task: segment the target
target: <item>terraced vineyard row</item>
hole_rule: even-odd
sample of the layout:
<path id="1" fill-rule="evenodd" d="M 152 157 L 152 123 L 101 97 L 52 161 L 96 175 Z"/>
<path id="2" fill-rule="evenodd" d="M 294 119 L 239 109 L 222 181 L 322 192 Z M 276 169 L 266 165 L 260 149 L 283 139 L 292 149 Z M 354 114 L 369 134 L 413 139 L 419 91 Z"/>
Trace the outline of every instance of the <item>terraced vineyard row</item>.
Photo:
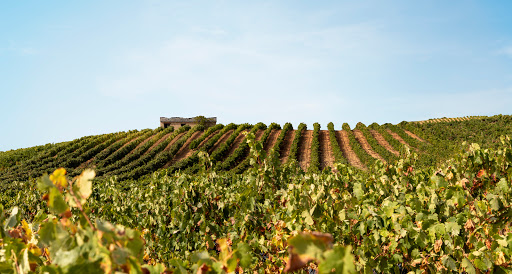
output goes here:
<path id="1" fill-rule="evenodd" d="M 414 123 L 403 122 L 397 125 L 388 124 L 380 125 L 375 123 L 369 126 L 360 123 L 353 129 L 345 123 L 337 130 L 332 122 L 325 129 L 316 123 L 314 130 L 308 130 L 305 124 L 301 124 L 295 131 L 289 122 L 281 129 L 280 125 L 274 123 L 268 126 L 261 123 L 254 125 L 246 124 L 238 125 L 230 124 L 226 126 L 219 124 L 206 130 L 202 125 L 192 128 L 185 126 L 176 130 L 172 128 L 123 132 L 85 137 L 68 142 L 46 145 L 44 151 L 37 147 L 0 153 L 0 181 L 26 180 L 44 173 L 49 173 L 59 167 L 65 167 L 71 175 L 77 175 L 80 170 L 87 167 L 95 168 L 99 176 L 117 175 L 121 179 L 135 179 L 159 169 L 165 168 L 172 172 L 179 170 L 191 173 L 196 172 L 200 167 L 198 154 L 202 151 L 209 154 L 214 170 L 242 173 L 250 166 L 248 159 L 249 149 L 246 134 L 254 135 L 256 141 L 261 141 L 265 153 L 272 151 L 282 164 L 297 162 L 304 171 L 312 170 L 335 169 L 338 163 L 350 165 L 362 170 L 368 170 L 380 162 L 384 163 L 396 161 L 401 153 L 412 152 L 417 154 L 418 164 L 431 164 L 448 157 L 455 148 L 453 141 L 468 141 L 491 142 L 501 135 L 511 134 L 511 116 L 480 117 L 462 120 L 456 119 L 446 123 Z"/>
<path id="2" fill-rule="evenodd" d="M 466 117 L 447 118 L 446 117 L 442 118 L 437 118 L 421 121 L 416 122 L 422 124 L 426 123 L 430 123 L 449 122 L 459 122 L 466 121 L 472 119 L 479 119 L 487 117 L 485 116 L 464 116 Z"/>

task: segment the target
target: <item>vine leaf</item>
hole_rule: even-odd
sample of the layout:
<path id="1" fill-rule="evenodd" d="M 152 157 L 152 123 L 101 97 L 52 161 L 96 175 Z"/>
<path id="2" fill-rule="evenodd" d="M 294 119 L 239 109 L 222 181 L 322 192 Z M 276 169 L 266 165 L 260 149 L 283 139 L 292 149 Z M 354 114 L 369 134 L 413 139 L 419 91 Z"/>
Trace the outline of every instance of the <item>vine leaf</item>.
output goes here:
<path id="1" fill-rule="evenodd" d="M 92 193 L 92 180 L 95 176 L 95 174 L 94 170 L 90 169 L 85 169 L 82 173 L 78 178 L 77 182 L 78 182 L 79 189 L 81 196 L 83 199 L 87 199 Z"/>
<path id="2" fill-rule="evenodd" d="M 341 274 L 356 273 L 354 262 L 354 257 L 351 253 L 352 247 L 350 246 L 344 247 L 340 246 L 336 246 L 333 250 L 329 250 L 325 252 L 325 261 L 319 264 L 319 273 L 339 273 Z"/>
<path id="3" fill-rule="evenodd" d="M 302 232 L 288 240 L 289 250 L 289 258 L 286 266 L 283 272 L 290 272 L 298 270 L 304 267 L 312 260 L 322 260 L 324 257 L 323 253 L 332 247 L 333 238 L 330 234 L 317 232 L 306 233 Z"/>

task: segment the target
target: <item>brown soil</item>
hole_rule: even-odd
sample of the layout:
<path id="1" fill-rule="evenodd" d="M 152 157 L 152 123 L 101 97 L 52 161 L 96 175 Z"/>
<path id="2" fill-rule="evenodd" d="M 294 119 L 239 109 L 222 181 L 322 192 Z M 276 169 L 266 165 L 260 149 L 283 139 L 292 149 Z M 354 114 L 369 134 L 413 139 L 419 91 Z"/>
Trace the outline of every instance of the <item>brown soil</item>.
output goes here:
<path id="1" fill-rule="evenodd" d="M 405 145 L 410 148 L 416 151 L 418 151 L 418 149 L 412 146 L 403 140 L 398 134 L 394 132 L 389 129 L 386 129 L 386 130 L 394 139 L 398 140 L 401 144 Z"/>
<path id="2" fill-rule="evenodd" d="M 205 145 L 207 141 L 208 143 L 208 139 L 209 140 L 219 132 L 221 130 L 217 130 L 213 132 L 208 136 L 197 146 L 196 150 L 200 148 Z"/>
<path id="3" fill-rule="evenodd" d="M 183 132 L 179 134 L 176 137 L 170 141 L 168 145 L 164 148 L 164 151 L 168 151 L 174 143 L 176 143 L 181 137 L 187 133 L 188 132 Z"/>
<path id="4" fill-rule="evenodd" d="M 343 130 L 339 131 L 335 131 L 336 138 L 338 143 L 339 144 L 342 151 L 343 155 L 351 165 L 357 168 L 364 169 L 365 167 L 355 153 L 350 145 L 349 137 L 347 132 Z"/>
<path id="5" fill-rule="evenodd" d="M 332 152 L 331 144 L 330 140 L 329 131 L 327 130 L 320 130 L 319 133 L 319 151 L 320 165 L 320 169 L 322 170 L 327 167 L 333 168 L 335 160 L 334 156 Z"/>
<path id="6" fill-rule="evenodd" d="M 292 143 L 295 136 L 295 130 L 289 130 L 286 134 L 286 135 L 283 141 L 282 146 L 280 150 L 280 158 L 281 164 L 283 164 L 287 162 Z"/>
<path id="7" fill-rule="evenodd" d="M 132 153 L 138 148 L 143 145 L 149 141 L 156 136 L 154 135 L 156 134 L 154 134 L 150 136 L 143 141 L 133 149 L 125 155 L 124 154 L 123 158 Z M 128 145 L 128 142 L 120 148 L 118 150 L 123 148 L 123 147 Z M 136 138 L 134 138 L 131 142 L 136 140 Z"/>
<path id="8" fill-rule="evenodd" d="M 418 141 L 425 142 L 425 140 L 424 140 L 415 134 L 407 130 L 404 130 L 404 132 L 413 138 L 417 139 Z"/>
<path id="9" fill-rule="evenodd" d="M 192 134 L 178 151 L 171 161 L 170 161 L 163 167 L 166 168 L 183 159 L 188 157 L 192 155 L 193 151 L 189 147 L 191 142 L 199 137 L 203 132 L 199 131 L 197 131 Z"/>
<path id="10" fill-rule="evenodd" d="M 371 134 L 372 134 L 379 144 L 385 148 L 389 151 L 397 156 L 401 155 L 400 154 L 400 153 L 393 148 L 384 138 L 384 137 L 377 132 L 378 131 L 372 130 L 370 129 Z"/>
<path id="11" fill-rule="evenodd" d="M 229 138 L 234 131 L 233 129 L 223 133 L 225 134 L 221 136 L 210 150 L 209 152 L 210 154 L 214 151 L 223 143 Z"/>
<path id="12" fill-rule="evenodd" d="M 170 132 L 166 134 L 161 138 L 157 140 L 154 144 L 145 151 L 143 155 L 145 155 L 149 153 L 154 148 L 164 141 L 168 139 L 167 138 L 171 137 L 171 135 L 175 132 Z M 182 134 L 177 134 L 180 135 Z"/>
<path id="13" fill-rule="evenodd" d="M 243 130 L 245 131 L 240 132 L 238 136 L 235 139 L 231 145 L 226 155 L 226 157 L 227 157 L 233 153 L 239 146 L 242 142 L 243 141 L 245 141 L 246 137 L 246 136 L 244 133 L 250 132 L 247 130 Z"/>
<path id="14" fill-rule="evenodd" d="M 142 146 L 148 142 L 157 135 L 155 134 L 152 135 L 148 137 L 136 146 L 133 150 L 135 150 Z"/>
<path id="15" fill-rule="evenodd" d="M 264 145 L 263 149 L 268 153 L 274 146 L 280 134 L 281 130 L 279 130 L 273 129 L 269 135 Z"/>
<path id="16" fill-rule="evenodd" d="M 262 137 L 265 130 L 258 130 L 255 134 L 255 139 L 256 141 L 260 141 Z"/>
<path id="17" fill-rule="evenodd" d="M 303 170 L 306 171 L 310 164 L 310 160 L 311 146 L 313 131 L 311 130 L 304 130 L 299 143 L 298 153 L 297 157 L 300 165 Z"/>
<path id="18" fill-rule="evenodd" d="M 378 159 L 382 161 L 382 162 L 386 162 L 386 160 L 373 150 L 364 135 L 360 130 L 353 130 L 353 132 L 357 141 L 360 143 L 362 148 L 371 156 L 376 159 Z"/>

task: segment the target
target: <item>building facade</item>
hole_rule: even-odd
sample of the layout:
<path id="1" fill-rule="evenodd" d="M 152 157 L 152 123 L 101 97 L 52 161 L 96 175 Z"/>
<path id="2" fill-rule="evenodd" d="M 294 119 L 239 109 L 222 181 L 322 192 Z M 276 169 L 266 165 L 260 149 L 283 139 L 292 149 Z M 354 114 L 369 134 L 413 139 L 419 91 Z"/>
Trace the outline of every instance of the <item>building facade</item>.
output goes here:
<path id="1" fill-rule="evenodd" d="M 203 123 L 206 127 L 208 127 L 216 125 L 217 119 L 216 117 L 211 117 L 207 118 L 205 117 L 199 116 L 197 117 L 188 118 L 178 117 L 173 117 L 169 118 L 165 117 L 160 117 L 160 127 L 162 128 L 166 128 L 170 126 L 173 126 L 175 130 L 181 127 L 182 126 L 188 125 L 192 127 L 199 124 Z"/>

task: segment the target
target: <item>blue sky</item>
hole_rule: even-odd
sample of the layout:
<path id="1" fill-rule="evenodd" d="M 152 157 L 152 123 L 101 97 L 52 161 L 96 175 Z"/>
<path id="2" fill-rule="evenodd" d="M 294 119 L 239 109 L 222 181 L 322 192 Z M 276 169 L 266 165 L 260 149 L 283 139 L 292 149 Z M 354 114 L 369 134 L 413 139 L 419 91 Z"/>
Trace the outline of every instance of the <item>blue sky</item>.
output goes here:
<path id="1" fill-rule="evenodd" d="M 354 126 L 359 120 L 365 124 L 421 120 L 431 118 L 477 115 L 512 114 L 512 1 L 380 1 L 30 1 L 2 1 L 0 8 L 0 151 L 69 140 L 88 135 L 158 127 L 160 116 L 217 116 L 220 123 L 292 122 L 295 127 L 302 121 L 309 125 L 318 121 L 324 129 L 331 120 L 339 129 L 344 121 Z"/>

